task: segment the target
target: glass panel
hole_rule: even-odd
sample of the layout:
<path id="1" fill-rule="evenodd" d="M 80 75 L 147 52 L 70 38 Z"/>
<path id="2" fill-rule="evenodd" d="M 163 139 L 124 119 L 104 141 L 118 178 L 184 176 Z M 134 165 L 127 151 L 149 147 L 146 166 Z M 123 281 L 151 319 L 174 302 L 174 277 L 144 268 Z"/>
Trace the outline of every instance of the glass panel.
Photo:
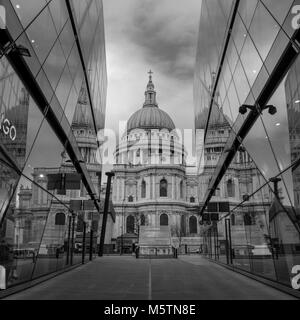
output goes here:
<path id="1" fill-rule="evenodd" d="M 249 271 L 251 267 L 249 242 L 247 236 L 247 227 L 244 222 L 244 208 L 239 208 L 234 211 L 235 219 L 235 224 L 231 225 L 230 232 L 231 233 L 233 266 Z"/>
<path id="2" fill-rule="evenodd" d="M 61 31 L 64 27 L 66 22 L 69 18 L 69 15 L 67 9 L 66 4 L 60 0 L 52 0 L 49 5 L 48 7 L 50 11 L 57 33 L 58 34 L 60 34 Z"/>
<path id="3" fill-rule="evenodd" d="M 253 18 L 249 33 L 257 49 L 262 60 L 265 60 L 272 45 L 280 29 L 280 27 L 269 13 L 261 3 L 259 2 Z"/>
<path id="4" fill-rule="evenodd" d="M 45 61 L 43 65 L 43 69 L 45 72 L 54 91 L 56 89 L 58 82 L 60 79 L 61 75 L 64 71 L 64 68 L 66 64 L 66 60 L 59 41 L 56 41 Z"/>
<path id="5" fill-rule="evenodd" d="M 11 4 L 12 3 L 17 14 L 24 28 L 26 28 L 32 21 L 34 19 L 44 10 L 47 10 L 46 7 L 47 2 L 44 0 L 28 0 L 24 1 L 16 0 L 11 0 Z"/>
<path id="6" fill-rule="evenodd" d="M 33 47 L 36 53 L 41 64 L 42 64 L 48 55 L 57 38 L 57 34 L 48 8 L 47 8 L 41 12 L 41 13 L 36 19 L 33 24 L 29 26 L 26 32 Z M 47 37 L 44 36 L 47 35 Z"/>
<path id="7" fill-rule="evenodd" d="M 288 12 L 290 12 L 290 8 L 294 0 L 287 0 L 283 1 L 279 0 L 260 0 L 267 8 L 271 13 L 280 25 L 281 24 L 285 21 L 284 20 Z"/>

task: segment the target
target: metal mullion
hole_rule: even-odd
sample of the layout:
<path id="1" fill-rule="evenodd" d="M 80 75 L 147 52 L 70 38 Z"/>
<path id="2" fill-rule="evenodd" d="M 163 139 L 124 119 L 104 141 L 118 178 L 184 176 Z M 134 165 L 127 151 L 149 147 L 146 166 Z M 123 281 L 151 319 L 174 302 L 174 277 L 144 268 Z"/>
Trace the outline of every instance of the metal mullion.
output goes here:
<path id="1" fill-rule="evenodd" d="M 205 130 L 204 139 L 205 142 L 209 125 L 209 121 L 211 116 L 212 111 L 212 107 L 214 103 L 215 97 L 217 90 L 218 83 L 223 69 L 224 60 L 225 60 L 228 47 L 230 39 L 231 39 L 232 31 L 240 2 L 240 0 L 236 0 L 234 5 L 232 14 L 231 19 L 228 30 L 227 35 L 224 46 L 217 73 L 211 96 L 211 100 L 209 108 L 209 112 Z"/>
<path id="2" fill-rule="evenodd" d="M 87 91 L 89 99 L 91 112 L 93 120 L 94 128 L 94 129 L 97 134 L 97 128 L 96 119 L 95 115 L 93 102 L 90 87 L 90 83 L 87 72 L 88 72 L 87 68 L 88 68 L 85 63 L 83 52 L 80 45 L 79 36 L 80 36 L 78 30 L 76 22 L 73 15 L 72 5 L 70 1 L 71 0 L 64 0 L 66 1 L 67 9 L 69 13 L 70 19 L 78 50 L 79 55 L 83 69 L 85 81 L 86 83 Z M 100 147 L 100 143 L 99 143 L 98 139 L 96 139 L 98 147 Z M 96 27 L 95 32 L 95 34 L 97 29 Z"/>
<path id="3" fill-rule="evenodd" d="M 74 136 L 70 136 L 61 125 L 60 121 L 50 106 L 47 100 L 37 82 L 26 63 L 24 58 L 13 52 L 10 52 L 7 56 L 8 60 L 11 64 L 22 82 L 33 99 L 43 114 L 47 109 L 47 112 L 45 116 L 48 122 L 56 134 L 62 144 L 65 148 L 69 155 L 72 160 L 73 158 L 73 163 L 77 171 L 82 174 L 82 178 L 88 192 L 91 196 L 95 203 L 97 209 L 99 212 L 99 206 L 96 200 L 92 195 L 95 194 L 93 185 L 90 177 L 87 171 L 86 166 L 81 165 L 78 157 L 79 153 L 78 149 Z M 10 34 L 7 30 L 1 30 L 1 34 L 0 41 L 12 41 Z"/>

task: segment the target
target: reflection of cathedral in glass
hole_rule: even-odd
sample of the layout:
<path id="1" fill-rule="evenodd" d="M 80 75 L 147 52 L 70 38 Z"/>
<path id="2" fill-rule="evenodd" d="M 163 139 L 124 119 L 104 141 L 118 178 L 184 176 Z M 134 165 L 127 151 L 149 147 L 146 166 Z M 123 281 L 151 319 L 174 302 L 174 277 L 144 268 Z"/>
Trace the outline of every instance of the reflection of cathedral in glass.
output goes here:
<path id="1" fill-rule="evenodd" d="M 34 243 L 40 239 L 43 232 L 43 242 L 45 246 L 55 247 L 63 245 L 67 230 L 67 220 L 68 208 L 71 200 L 89 200 L 86 190 L 82 184 L 80 189 L 76 190 L 57 190 L 53 193 L 61 201 L 58 201 L 45 191 L 47 190 L 48 175 L 63 173 L 74 173 L 75 169 L 70 159 L 65 152 L 62 152 L 62 162 L 60 168 L 34 168 L 33 177 L 34 181 L 45 189 L 42 189 L 33 184 L 31 188 L 24 188 L 22 185 L 19 193 L 20 205 L 16 213 L 18 225 L 31 224 L 19 234 L 19 243 Z M 82 158 L 86 165 L 97 194 L 99 194 L 100 185 L 101 165 L 96 161 L 97 144 L 96 137 L 91 109 L 88 100 L 86 86 L 83 84 L 81 88 L 74 114 L 71 128 L 78 145 Z M 97 214 L 92 217 L 93 210 L 89 210 L 89 212 L 85 212 L 86 218 L 89 227 L 99 219 Z M 43 231 L 43 226 L 47 217 L 47 222 L 46 229 Z M 64 219 L 59 219 L 59 216 L 64 216 Z M 66 208 L 61 204 L 66 203 Z M 39 212 L 36 216 L 34 212 Z M 28 219 L 30 215 L 32 218 Z"/>
<path id="2" fill-rule="evenodd" d="M 101 165 L 96 162 L 96 152 L 99 145 L 96 139 L 96 131 L 104 128 L 105 120 L 107 81 L 103 5 L 101 0 L 57 2 L 33 1 L 20 5 L 13 5 L 12 1 L 2 1 L 1 4 L 10 18 L 5 29 L 0 29 L 0 207 L 0 265 L 6 269 L 6 286 L 8 287 L 27 282 L 41 276 L 82 262 L 82 246 L 86 243 L 86 254 L 90 250 L 91 255 L 95 252 L 102 207 L 98 200 L 101 172 Z M 100 207 L 100 213 L 95 214 L 95 207 Z M 12 47 L 7 47 L 8 43 L 17 45 Z M 32 41 L 28 41 L 28 31 Z M 82 236 L 85 229 L 86 239 Z"/>
<path id="3" fill-rule="evenodd" d="M 5 114 L 5 118 L 9 120 L 11 125 L 15 127 L 15 133 L 13 141 L 9 135 L 3 135 L 3 132 L 1 137 L 1 141 L 10 155 L 17 163 L 20 168 L 24 168 L 26 153 L 26 146 L 28 126 L 29 99 L 29 95 L 24 88 L 21 88 L 19 96 L 19 100 L 17 105 L 7 110 Z"/>
<path id="4" fill-rule="evenodd" d="M 285 82 L 285 91 L 287 104 L 289 128 L 289 132 L 291 151 L 291 160 L 293 164 L 300 156 L 300 125 L 299 127 L 300 119 L 300 84 L 297 73 L 300 67 L 300 62 L 298 58 L 295 64 L 289 72 Z M 294 197 L 295 205 L 300 209 L 300 171 L 299 167 L 295 170 L 293 170 L 293 177 Z"/>
<path id="5" fill-rule="evenodd" d="M 26 148 L 29 104 L 29 95 L 21 85 L 20 81 L 16 79 L 16 77 L 13 73 L 7 80 L 2 82 L 2 87 L 5 92 L 5 95 L 3 91 L 2 99 L 5 103 L 1 104 L 1 125 L 0 138 L 2 151 L 1 158 L 3 161 L 0 165 L 0 221 L 7 208 L 9 196 L 13 194 L 15 185 L 18 183 L 19 177 L 10 167 L 15 165 L 19 168 L 23 168 L 25 164 L 25 160 L 27 152 Z M 6 101 L 9 93 L 11 100 L 15 99 L 16 103 L 12 106 L 12 101 Z M 9 134 L 8 129 L 9 125 L 14 131 L 13 137 Z M 16 196 L 14 196 L 11 201 L 11 206 L 13 206 L 16 201 Z M 9 158 L 10 159 L 5 159 L 4 152 Z M 6 102 L 10 107 L 11 108 L 6 107 Z"/>

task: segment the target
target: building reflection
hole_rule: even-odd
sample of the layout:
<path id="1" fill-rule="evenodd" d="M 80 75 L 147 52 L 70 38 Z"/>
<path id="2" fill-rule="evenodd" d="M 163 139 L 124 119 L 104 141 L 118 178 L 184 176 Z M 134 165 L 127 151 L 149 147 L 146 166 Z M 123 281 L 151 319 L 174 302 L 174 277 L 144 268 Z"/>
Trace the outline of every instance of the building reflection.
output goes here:
<path id="1" fill-rule="evenodd" d="M 208 205 L 201 211 L 202 217 L 203 253 L 211 258 L 239 269 L 291 286 L 290 275 L 293 266 L 299 264 L 300 254 L 299 201 L 299 136 L 298 132 L 299 120 L 299 57 L 294 57 L 295 64 L 284 70 L 284 79 L 273 78 L 272 73 L 280 63 L 292 58 L 286 57 L 284 49 L 290 45 L 293 31 L 286 28 L 285 19 L 289 19 L 289 8 L 297 1 L 280 2 L 280 12 L 275 9 L 277 1 L 272 2 L 272 6 L 262 1 L 225 2 L 204 0 L 202 5 L 195 76 L 195 118 L 198 165 L 198 171 L 203 177 L 199 192 L 203 196 L 202 201 Z M 277 110 L 276 114 L 263 111 L 250 123 L 250 114 L 254 115 L 255 111 L 246 110 L 246 114 L 240 114 L 240 105 L 259 105 L 260 98 L 264 95 L 269 97 L 263 104 L 275 106 Z M 216 127 L 216 119 L 226 119 L 227 124 L 220 128 Z M 274 87 L 271 92 L 266 89 L 271 82 Z M 229 32 L 227 26 L 231 24 L 233 29 Z M 226 208 L 222 203 L 226 200 Z"/>
<path id="2" fill-rule="evenodd" d="M 83 4 L 76 1 L 70 1 L 70 7 L 64 2 L 29 1 L 24 4 L 15 5 L 14 1 L 0 1 L 10 19 L 7 23 L 7 29 L 0 29 L 0 111 L 1 117 L 0 140 L 0 265 L 6 269 L 6 288 L 52 273 L 93 258 L 96 254 L 97 246 L 98 229 L 101 225 L 100 191 L 102 167 L 96 160 L 96 152 L 98 147 L 97 134 L 98 130 L 104 129 L 105 121 L 107 78 L 106 67 L 104 26 L 102 1 L 94 0 Z M 8 40 L 27 50 L 28 56 L 2 51 Z M 113 212 L 109 217 L 109 224 L 113 219 Z M 74 200 L 79 201 L 79 207 L 74 204 Z"/>

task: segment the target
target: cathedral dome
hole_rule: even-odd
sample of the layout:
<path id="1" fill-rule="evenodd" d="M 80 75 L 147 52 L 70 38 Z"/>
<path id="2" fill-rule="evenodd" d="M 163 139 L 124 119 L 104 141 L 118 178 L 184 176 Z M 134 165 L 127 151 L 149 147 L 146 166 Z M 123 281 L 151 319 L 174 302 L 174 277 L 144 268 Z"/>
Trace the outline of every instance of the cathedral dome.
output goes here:
<path id="1" fill-rule="evenodd" d="M 174 130 L 175 126 L 172 120 L 168 114 L 162 110 L 157 107 L 153 106 L 146 106 L 133 114 L 128 121 L 127 128 L 128 131 L 139 128 L 142 129 L 166 129 L 170 131 Z"/>
<path id="2" fill-rule="evenodd" d="M 73 117 L 72 126 L 79 127 L 84 127 L 93 128 L 93 120 L 88 101 L 87 91 L 85 85 L 82 85 L 79 96 L 74 115 Z"/>
<path id="3" fill-rule="evenodd" d="M 159 108 L 156 99 L 156 92 L 154 89 L 154 85 L 152 81 L 151 72 L 150 73 L 150 77 L 145 94 L 145 102 L 143 108 L 134 113 L 129 119 L 127 125 L 127 132 L 128 132 L 134 129 L 142 129 L 146 130 L 153 129 L 160 129 L 158 130 L 165 129 L 171 131 L 175 129 L 174 123 L 169 115 L 164 111 Z"/>
<path id="4" fill-rule="evenodd" d="M 93 121 L 90 110 L 86 107 L 86 106 L 78 104 L 76 108 L 76 111 L 73 118 L 72 125 L 74 127 L 87 127 L 92 129 L 94 128 Z"/>
<path id="5" fill-rule="evenodd" d="M 209 122 L 209 126 L 210 128 L 217 127 L 229 127 L 231 123 L 230 119 L 226 116 L 224 114 L 215 104 L 212 108 L 212 109 Z M 196 117 L 196 125 L 197 129 L 201 129 L 205 130 L 206 128 L 207 121 L 209 114 L 209 110 L 210 109 L 206 108 Z"/>
<path id="6" fill-rule="evenodd" d="M 94 122 L 88 97 L 87 92 L 86 86 L 83 84 L 81 88 L 77 104 L 75 110 L 72 122 L 72 127 L 75 128 L 88 128 L 94 130 Z M 101 111 L 97 109 L 95 110 L 94 111 L 95 120 L 96 122 L 97 130 L 104 128 L 105 118 L 105 117 L 101 112 Z"/>

